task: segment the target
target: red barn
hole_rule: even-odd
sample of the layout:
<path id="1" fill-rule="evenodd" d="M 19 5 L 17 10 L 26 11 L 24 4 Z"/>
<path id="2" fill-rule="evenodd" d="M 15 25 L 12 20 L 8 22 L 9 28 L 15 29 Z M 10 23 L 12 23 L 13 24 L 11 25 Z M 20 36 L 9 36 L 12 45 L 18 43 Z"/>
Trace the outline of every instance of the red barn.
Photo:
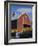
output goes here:
<path id="1" fill-rule="evenodd" d="M 26 14 L 22 14 L 22 15 L 18 17 L 17 26 L 18 32 L 22 32 L 23 30 L 23 24 L 25 24 L 30 25 L 31 23 L 31 22 L 28 15 L 25 13 Z"/>

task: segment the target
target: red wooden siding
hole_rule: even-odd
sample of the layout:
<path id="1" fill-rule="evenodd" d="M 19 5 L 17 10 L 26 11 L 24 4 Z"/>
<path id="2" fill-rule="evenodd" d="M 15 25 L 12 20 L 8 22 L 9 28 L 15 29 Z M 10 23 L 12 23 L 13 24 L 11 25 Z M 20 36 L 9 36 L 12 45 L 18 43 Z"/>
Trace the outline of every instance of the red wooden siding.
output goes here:
<path id="1" fill-rule="evenodd" d="M 22 31 L 23 27 L 23 24 L 31 24 L 29 18 L 30 17 L 25 14 L 24 14 L 20 16 L 17 22 L 17 24 L 18 32 L 22 32 L 23 30 Z"/>

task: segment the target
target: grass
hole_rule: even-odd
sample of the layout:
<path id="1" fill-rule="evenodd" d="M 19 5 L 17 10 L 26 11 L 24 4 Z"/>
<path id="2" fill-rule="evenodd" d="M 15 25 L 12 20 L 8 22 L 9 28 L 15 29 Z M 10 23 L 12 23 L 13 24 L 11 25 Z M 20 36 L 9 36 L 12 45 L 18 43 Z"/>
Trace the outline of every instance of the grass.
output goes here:
<path id="1" fill-rule="evenodd" d="M 23 28 L 22 32 L 25 31 L 25 32 L 28 31 L 32 31 L 32 28 L 31 27 L 27 28 L 29 27 L 25 28 Z M 16 29 L 12 29 L 11 32 L 18 32 L 18 30 Z"/>

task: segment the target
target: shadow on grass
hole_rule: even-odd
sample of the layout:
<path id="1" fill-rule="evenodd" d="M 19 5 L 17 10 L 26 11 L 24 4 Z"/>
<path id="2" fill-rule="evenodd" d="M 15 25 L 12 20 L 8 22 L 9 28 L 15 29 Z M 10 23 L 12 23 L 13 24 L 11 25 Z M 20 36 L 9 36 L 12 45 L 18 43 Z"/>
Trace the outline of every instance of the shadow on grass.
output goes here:
<path id="1" fill-rule="evenodd" d="M 19 38 L 32 38 L 32 31 L 27 31 L 29 32 L 25 32 L 19 33 L 18 37 L 19 35 Z M 12 32 L 14 33 L 11 33 L 11 37 L 16 39 L 16 32 Z"/>

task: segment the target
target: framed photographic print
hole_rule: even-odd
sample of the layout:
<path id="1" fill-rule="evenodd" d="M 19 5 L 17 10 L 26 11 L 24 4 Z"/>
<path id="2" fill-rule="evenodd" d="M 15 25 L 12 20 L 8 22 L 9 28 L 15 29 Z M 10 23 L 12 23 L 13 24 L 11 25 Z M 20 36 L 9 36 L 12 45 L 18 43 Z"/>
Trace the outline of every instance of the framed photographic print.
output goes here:
<path id="1" fill-rule="evenodd" d="M 29 2 L 21 1 L 5 1 L 4 4 L 4 42 L 6 45 L 11 44 L 22 44 L 33 43 L 37 43 L 37 2 L 31 2 L 27 1 Z"/>

